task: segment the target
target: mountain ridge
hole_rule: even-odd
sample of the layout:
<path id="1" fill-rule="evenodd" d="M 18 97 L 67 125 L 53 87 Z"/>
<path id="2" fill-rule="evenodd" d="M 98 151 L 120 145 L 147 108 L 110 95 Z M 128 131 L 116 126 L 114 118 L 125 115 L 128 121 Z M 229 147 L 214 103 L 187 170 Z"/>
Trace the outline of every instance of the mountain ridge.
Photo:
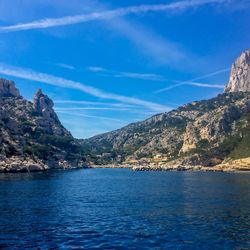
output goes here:
<path id="1" fill-rule="evenodd" d="M 130 124 L 122 128 L 83 140 L 74 139 L 69 131 L 64 128 L 53 108 L 54 104 L 52 100 L 39 89 L 34 97 L 33 103 L 24 99 L 20 94 L 13 81 L 0 78 L 0 172 L 18 172 L 41 171 L 54 168 L 63 169 L 82 167 L 89 165 L 99 165 L 114 164 L 118 167 L 122 165 L 132 166 L 136 169 L 157 170 L 216 170 L 231 169 L 250 170 L 250 49 L 241 54 L 233 65 L 229 82 L 225 88 L 225 92 L 211 99 L 191 102 L 169 112 L 157 114 L 143 121 Z"/>
<path id="2" fill-rule="evenodd" d="M 39 89 L 35 95 L 33 103 L 24 99 L 20 94 L 13 81 L 0 79 L 0 172 L 21 172 L 40 171 L 55 168 L 60 168 L 62 169 L 80 167 L 86 166 L 85 159 L 83 155 L 82 148 L 72 136 L 70 132 L 63 127 L 53 109 L 53 101 Z"/>
<path id="3" fill-rule="evenodd" d="M 155 115 L 143 121 L 130 124 L 120 129 L 103 134 L 81 141 L 87 153 L 88 160 L 97 165 L 110 164 L 152 164 L 154 168 L 158 166 L 157 162 L 161 162 L 162 166 L 176 164 L 180 167 L 184 165 L 212 167 L 232 159 L 244 158 L 250 156 L 250 136 L 248 141 L 250 122 L 250 97 L 249 93 L 250 89 L 250 80 L 249 76 L 250 68 L 250 50 L 243 52 L 233 65 L 229 83 L 225 88 L 225 92 L 213 98 L 207 100 L 192 102 L 172 111 Z M 237 149 L 241 144 L 243 140 L 246 148 L 246 153 L 239 155 L 241 153 Z"/>

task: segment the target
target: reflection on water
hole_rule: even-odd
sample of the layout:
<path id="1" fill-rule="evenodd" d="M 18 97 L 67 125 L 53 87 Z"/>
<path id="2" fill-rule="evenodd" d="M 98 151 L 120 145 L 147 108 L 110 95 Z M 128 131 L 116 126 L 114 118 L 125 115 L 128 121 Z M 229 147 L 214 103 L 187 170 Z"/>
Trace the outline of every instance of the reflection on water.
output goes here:
<path id="1" fill-rule="evenodd" d="M 174 172 L 135 172 L 124 169 L 90 169 L 88 170 L 55 171 L 40 173 L 14 174 L 0 174 L 0 249 L 27 248 L 37 248 L 46 249 L 50 248 L 101 249 L 191 249 L 250 249 L 250 243 L 249 235 L 250 227 L 250 173 L 236 173 L 232 174 L 222 173 Z"/>

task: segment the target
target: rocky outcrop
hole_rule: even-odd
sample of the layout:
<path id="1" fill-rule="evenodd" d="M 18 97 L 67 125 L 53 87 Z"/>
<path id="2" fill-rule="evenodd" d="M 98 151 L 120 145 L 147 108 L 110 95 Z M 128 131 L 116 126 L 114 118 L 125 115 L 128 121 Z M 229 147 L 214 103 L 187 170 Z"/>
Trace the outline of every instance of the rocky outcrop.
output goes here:
<path id="1" fill-rule="evenodd" d="M 5 158 L 5 160 L 0 161 L 0 172 L 16 173 L 21 172 L 31 172 L 44 171 L 49 169 L 49 167 L 39 160 L 34 161 L 33 159 L 26 159 L 18 157 L 8 157 L 10 158 Z"/>
<path id="2" fill-rule="evenodd" d="M 242 91 L 246 92 L 246 91 L 250 92 L 250 50 L 248 50 L 241 54 L 241 55 L 232 66 L 231 74 L 229 82 L 225 89 L 225 92 L 233 92 Z"/>
<path id="3" fill-rule="evenodd" d="M 29 102 L 20 96 L 19 92 L 15 87 L 14 82 L 2 79 L 2 87 L 0 98 L 0 172 L 14 172 L 41 171 L 53 168 L 67 169 L 68 168 L 82 167 L 86 165 L 82 147 L 62 125 L 53 109 L 53 103 L 48 96 L 43 94 L 41 90 L 37 92 L 34 99 L 34 103 Z"/>
<path id="4" fill-rule="evenodd" d="M 1 77 L 0 82 L 0 97 L 7 97 L 11 96 L 15 97 L 19 97 L 20 95 L 19 91 L 15 86 L 14 82 L 9 80 L 3 79 Z"/>
<path id="5" fill-rule="evenodd" d="M 47 95 L 43 94 L 41 89 L 39 89 L 35 95 L 34 98 L 33 104 L 34 108 L 34 112 L 44 117 L 45 118 L 49 119 L 50 118 L 57 120 L 58 120 L 58 118 L 56 114 L 53 109 L 54 104 L 53 102 Z"/>
<path id="6" fill-rule="evenodd" d="M 221 94 L 214 98 L 197 102 L 190 103 L 172 111 L 154 116 L 144 121 L 131 124 L 121 129 L 87 139 L 82 141 L 82 145 L 90 152 L 88 159 L 95 164 L 108 164 L 112 163 L 123 164 L 140 164 L 145 165 L 151 164 L 148 168 L 169 168 L 172 164 L 174 169 L 188 166 L 213 167 L 223 162 L 227 159 L 233 159 L 246 158 L 250 156 L 250 49 L 241 55 L 233 65 L 229 83 L 225 89 L 225 93 Z"/>
<path id="7" fill-rule="evenodd" d="M 161 163 L 161 158 L 166 166 L 173 162 L 173 160 L 178 159 L 178 166 L 214 166 L 221 163 L 228 157 L 246 157 L 250 156 L 250 97 L 249 93 L 239 92 L 222 94 L 212 99 L 192 103 L 179 108 L 168 113 L 160 114 L 141 122 L 129 125 L 121 129 L 82 141 L 83 146 L 91 153 L 89 160 L 96 164 L 107 164 L 115 162 L 121 164 L 132 161 L 143 161 L 144 157 L 147 163 L 150 159 L 154 162 L 154 157 L 160 157 L 155 162 Z"/>

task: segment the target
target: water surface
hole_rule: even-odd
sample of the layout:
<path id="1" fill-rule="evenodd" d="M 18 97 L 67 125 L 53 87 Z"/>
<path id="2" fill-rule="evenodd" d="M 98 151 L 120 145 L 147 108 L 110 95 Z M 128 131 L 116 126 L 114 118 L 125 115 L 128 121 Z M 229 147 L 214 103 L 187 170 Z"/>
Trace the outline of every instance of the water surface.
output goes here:
<path id="1" fill-rule="evenodd" d="M 0 174 L 0 249 L 142 249 L 250 249 L 250 173 L 213 173 L 191 172 L 135 172 L 125 169 L 90 169 L 88 170 L 56 171 L 37 173 L 15 174 Z"/>

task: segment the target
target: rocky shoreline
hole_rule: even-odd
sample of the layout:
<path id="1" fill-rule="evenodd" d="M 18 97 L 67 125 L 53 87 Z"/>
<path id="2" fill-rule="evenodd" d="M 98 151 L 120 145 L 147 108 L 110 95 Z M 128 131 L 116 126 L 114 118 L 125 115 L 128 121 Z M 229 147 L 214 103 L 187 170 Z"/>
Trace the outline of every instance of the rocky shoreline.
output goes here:
<path id="1" fill-rule="evenodd" d="M 49 169 L 47 165 L 46 165 L 40 161 L 35 161 L 31 159 L 26 159 L 15 157 L 10 157 L 12 158 L 7 158 L 4 160 L 0 161 L 0 173 L 10 173 L 27 172 L 31 172 L 44 171 Z"/>
<path id="2" fill-rule="evenodd" d="M 132 166 L 128 164 L 116 164 L 98 165 L 94 165 L 90 167 L 93 168 L 125 168 L 130 169 L 134 171 L 193 171 L 214 172 L 246 172 L 250 171 L 250 157 L 246 158 L 245 158 L 237 160 L 231 160 L 213 167 L 209 167 L 196 165 L 195 166 L 189 165 L 168 165 L 164 166 L 136 165 Z"/>
<path id="3" fill-rule="evenodd" d="M 50 169 L 63 169 L 61 170 L 80 168 L 88 168 L 88 167 L 85 163 L 76 161 L 74 165 L 72 162 L 63 161 L 55 162 L 51 162 L 45 163 L 40 160 L 34 160 L 29 158 L 11 157 L 12 158 L 8 158 L 0 160 L 0 173 L 18 173 L 33 172 L 46 171 Z"/>
<path id="4" fill-rule="evenodd" d="M 88 169 L 86 168 L 93 169 L 103 169 L 107 168 L 111 169 L 115 168 L 130 169 L 133 171 L 190 171 L 213 172 L 246 172 L 250 171 L 250 157 L 237 160 L 232 160 L 222 164 L 217 165 L 213 167 L 208 167 L 196 165 L 196 166 L 187 165 L 183 166 L 179 165 L 154 166 L 146 165 L 140 165 L 118 164 L 94 165 L 89 166 L 85 164 L 81 165 L 77 164 L 73 168 L 72 165 L 66 162 L 59 162 L 59 166 L 52 169 L 64 169 L 62 170 L 80 168 Z M 33 172 L 44 171 L 48 170 L 52 168 L 40 161 L 35 161 L 31 159 L 24 159 L 16 157 L 11 158 L 0 161 L 0 173 L 16 173 Z"/>

